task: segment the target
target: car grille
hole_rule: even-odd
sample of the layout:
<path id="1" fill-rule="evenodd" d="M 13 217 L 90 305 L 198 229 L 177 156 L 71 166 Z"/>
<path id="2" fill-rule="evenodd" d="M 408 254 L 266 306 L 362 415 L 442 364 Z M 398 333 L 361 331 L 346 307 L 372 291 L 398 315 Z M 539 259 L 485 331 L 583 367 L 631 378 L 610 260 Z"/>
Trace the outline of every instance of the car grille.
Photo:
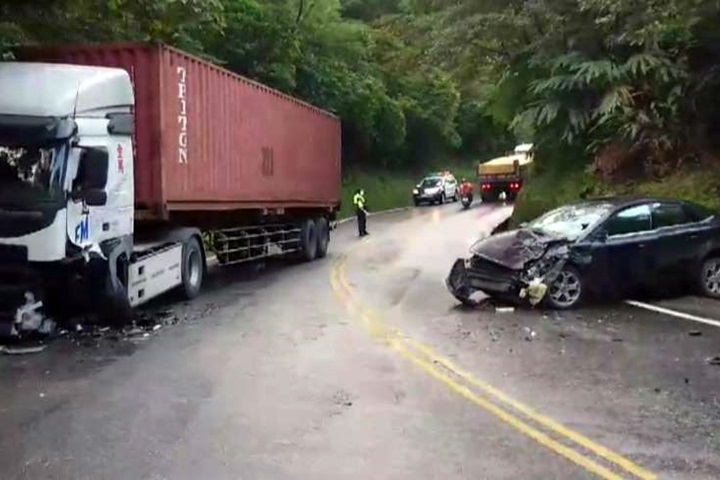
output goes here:
<path id="1" fill-rule="evenodd" d="M 475 256 L 471 258 L 470 267 L 475 275 L 486 278 L 490 278 L 502 281 L 513 281 L 516 277 L 516 272 L 508 268 L 491 261 Z"/>

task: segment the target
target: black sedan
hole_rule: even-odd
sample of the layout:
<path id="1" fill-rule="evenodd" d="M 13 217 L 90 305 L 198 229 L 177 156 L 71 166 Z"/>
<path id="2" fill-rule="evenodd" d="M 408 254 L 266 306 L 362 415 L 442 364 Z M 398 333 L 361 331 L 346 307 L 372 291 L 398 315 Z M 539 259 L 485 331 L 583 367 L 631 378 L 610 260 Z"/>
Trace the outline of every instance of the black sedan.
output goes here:
<path id="1" fill-rule="evenodd" d="M 496 234 L 476 242 L 471 248 L 472 258 L 456 260 L 446 281 L 449 291 L 464 304 L 475 291 L 482 291 L 491 296 L 534 304 L 542 302 L 555 309 L 568 309 L 576 306 L 589 296 L 624 298 L 642 292 L 658 291 L 683 285 L 693 287 L 706 296 L 720 299 L 720 216 L 704 207 L 685 201 L 647 198 L 640 199 L 604 198 L 571 204 L 553 210 L 518 229 Z"/>

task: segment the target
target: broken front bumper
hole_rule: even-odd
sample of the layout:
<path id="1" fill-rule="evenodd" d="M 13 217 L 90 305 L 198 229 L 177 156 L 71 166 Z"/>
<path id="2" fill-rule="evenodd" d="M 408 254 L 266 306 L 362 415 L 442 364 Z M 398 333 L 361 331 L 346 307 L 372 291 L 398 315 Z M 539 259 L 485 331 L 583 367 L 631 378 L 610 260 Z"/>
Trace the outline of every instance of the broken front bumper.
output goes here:
<path id="1" fill-rule="evenodd" d="M 470 259 L 457 259 L 453 265 L 446 280 L 446 285 L 449 291 L 460 301 L 466 304 L 470 302 L 470 297 L 479 290 L 491 296 L 511 297 L 520 298 L 520 293 L 525 286 L 518 273 L 511 270 L 493 266 L 489 262 L 481 268 L 473 264 L 478 262 L 476 258 Z"/>
<path id="2" fill-rule="evenodd" d="M 547 292 L 548 288 L 541 277 L 530 277 L 527 272 L 513 270 L 477 257 L 473 257 L 469 259 L 458 259 L 454 264 L 446 280 L 446 286 L 456 299 L 465 304 L 472 304 L 471 297 L 474 293 L 480 291 L 492 297 L 496 297 L 506 301 L 528 303 L 534 306 L 541 302 Z M 549 271 L 551 275 L 556 274 Z"/>

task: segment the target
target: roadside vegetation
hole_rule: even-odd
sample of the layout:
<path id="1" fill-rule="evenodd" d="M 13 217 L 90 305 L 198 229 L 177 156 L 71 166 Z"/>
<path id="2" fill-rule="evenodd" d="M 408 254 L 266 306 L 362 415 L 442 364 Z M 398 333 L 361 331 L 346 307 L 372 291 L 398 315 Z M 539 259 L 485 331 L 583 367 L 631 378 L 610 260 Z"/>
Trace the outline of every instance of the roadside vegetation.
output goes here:
<path id="1" fill-rule="evenodd" d="M 206 58 L 336 113 L 343 121 L 345 184 L 344 213 L 348 213 L 348 192 L 362 184 L 373 210 L 408 204 L 408 191 L 421 173 L 445 164 L 447 158 L 460 159 L 462 165 L 489 159 L 517 143 L 531 141 L 537 146 L 535 172 L 518 200 L 517 221 L 522 221 L 562 202 L 590 195 L 633 192 L 683 197 L 719 208 L 720 178 L 718 157 L 720 118 L 717 99 L 720 94 L 720 3 L 708 0 L 546 0 L 534 2 L 512 0 L 51 0 L 44 2 L 6 2 L 0 5 L 0 53 L 9 59 L 14 45 L 117 41 L 163 41 Z"/>

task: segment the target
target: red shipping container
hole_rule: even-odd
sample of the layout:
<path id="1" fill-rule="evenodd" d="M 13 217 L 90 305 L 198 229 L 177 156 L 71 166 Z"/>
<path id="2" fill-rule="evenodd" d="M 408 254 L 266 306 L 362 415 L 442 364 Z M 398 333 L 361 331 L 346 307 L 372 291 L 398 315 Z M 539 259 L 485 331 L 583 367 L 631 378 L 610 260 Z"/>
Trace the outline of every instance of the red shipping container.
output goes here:
<path id="1" fill-rule="evenodd" d="M 174 211 L 188 211 L 336 207 L 341 198 L 341 125 L 336 116 L 205 61 L 168 46 L 145 44 L 110 44 L 104 45 L 19 48 L 16 55 L 20 61 L 63 63 L 123 68 L 130 73 L 135 92 L 136 153 L 135 158 L 135 195 L 138 212 L 164 217 Z"/>

